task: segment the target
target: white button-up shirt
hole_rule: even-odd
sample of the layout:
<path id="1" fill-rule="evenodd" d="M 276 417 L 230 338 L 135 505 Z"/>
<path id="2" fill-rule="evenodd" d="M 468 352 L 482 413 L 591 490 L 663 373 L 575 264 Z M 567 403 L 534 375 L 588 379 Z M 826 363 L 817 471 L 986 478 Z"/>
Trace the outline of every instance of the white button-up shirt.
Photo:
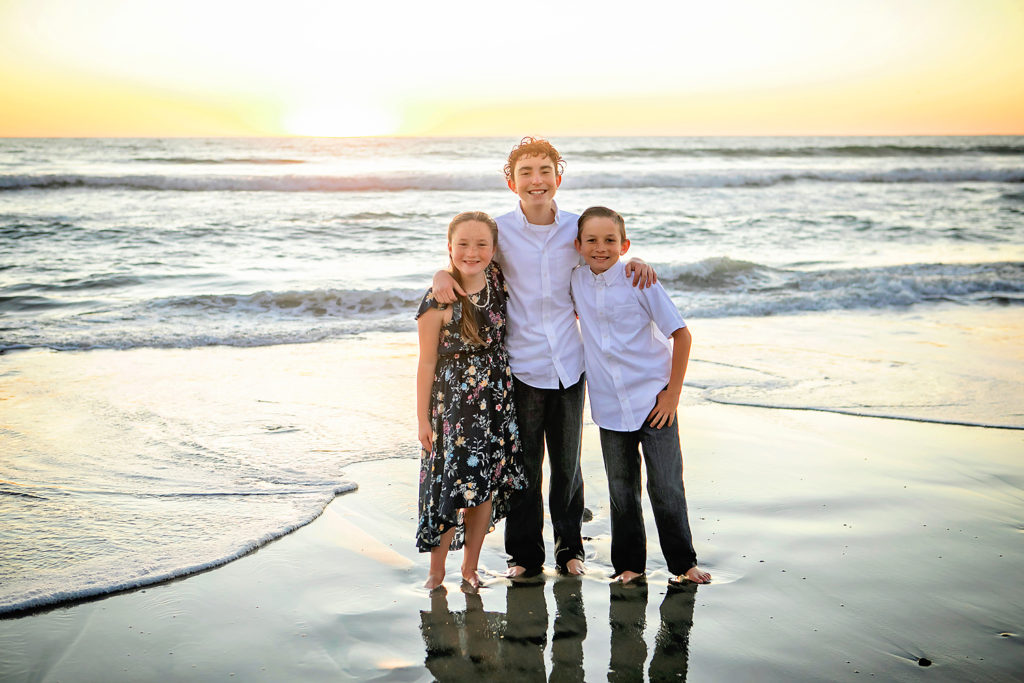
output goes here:
<path id="1" fill-rule="evenodd" d="M 571 276 L 572 293 L 584 340 L 585 364 L 592 418 L 600 427 L 614 431 L 630 432 L 640 429 L 656 403 L 658 393 L 666 387 L 670 378 L 672 353 L 671 334 L 686 325 L 681 315 L 659 282 L 646 290 L 634 286 L 624 272 L 624 263 L 620 260 L 603 273 L 595 275 L 587 265 L 577 268 Z"/>
<path id="2" fill-rule="evenodd" d="M 567 388 L 580 380 L 584 366 L 582 342 L 569 290 L 569 282 L 573 269 L 581 261 L 574 245 L 578 215 L 556 209 L 555 221 L 552 225 L 538 226 L 530 225 L 517 202 L 515 210 L 496 219 L 499 235 L 495 259 L 501 267 L 509 288 L 507 332 L 507 346 L 512 373 L 529 386 L 542 389 L 557 389 L 560 383 Z"/>

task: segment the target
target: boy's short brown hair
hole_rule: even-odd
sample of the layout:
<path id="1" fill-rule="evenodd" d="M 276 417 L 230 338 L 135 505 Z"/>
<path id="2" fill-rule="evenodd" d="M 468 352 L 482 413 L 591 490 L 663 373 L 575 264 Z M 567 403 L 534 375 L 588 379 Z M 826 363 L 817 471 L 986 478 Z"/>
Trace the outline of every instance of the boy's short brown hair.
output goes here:
<path id="1" fill-rule="evenodd" d="M 577 232 L 577 241 L 581 240 L 582 229 L 585 221 L 591 218 L 600 217 L 611 218 L 618 226 L 621 240 L 624 244 L 627 240 L 624 219 L 619 213 L 609 208 L 601 206 L 593 206 L 586 209 L 579 217 L 577 223 L 578 227 Z"/>
<path id="2" fill-rule="evenodd" d="M 507 182 L 512 180 L 516 162 L 525 157 L 538 156 L 550 158 L 555 166 L 557 176 L 561 176 L 564 172 L 565 162 L 559 153 L 550 142 L 545 139 L 526 136 L 510 151 L 504 171 Z"/>

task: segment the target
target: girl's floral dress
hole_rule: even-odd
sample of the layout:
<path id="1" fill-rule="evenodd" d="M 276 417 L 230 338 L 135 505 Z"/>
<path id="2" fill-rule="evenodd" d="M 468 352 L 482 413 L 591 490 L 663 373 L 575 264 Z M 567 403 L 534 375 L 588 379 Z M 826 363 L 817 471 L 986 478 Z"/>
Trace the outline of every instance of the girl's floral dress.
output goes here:
<path id="1" fill-rule="evenodd" d="M 450 548 L 455 551 L 463 545 L 464 539 L 460 509 L 484 503 L 493 496 L 491 531 L 496 522 L 507 515 L 513 493 L 526 487 L 520 459 L 519 437 L 512 395 L 512 376 L 505 347 L 507 290 L 500 269 L 492 262 L 485 273 L 491 291 L 488 303 L 486 289 L 480 292 L 478 300 L 484 308 L 474 308 L 483 345 L 473 345 L 462 339 L 459 329 L 463 311 L 460 302 L 453 304 L 452 321 L 442 326 L 431 398 L 433 449 L 431 454 L 422 449 L 419 479 L 419 522 L 416 535 L 417 546 L 422 553 L 440 545 L 440 536 L 452 527 L 458 527 Z M 432 307 L 442 310 L 447 306 L 436 302 L 428 289 L 417 313 L 417 318 Z"/>

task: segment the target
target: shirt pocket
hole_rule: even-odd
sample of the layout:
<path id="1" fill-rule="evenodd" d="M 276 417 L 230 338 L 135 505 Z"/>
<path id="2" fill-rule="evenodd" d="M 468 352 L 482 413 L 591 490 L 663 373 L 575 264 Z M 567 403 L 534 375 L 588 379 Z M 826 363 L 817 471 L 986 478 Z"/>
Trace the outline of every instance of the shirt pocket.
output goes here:
<path id="1" fill-rule="evenodd" d="M 617 332 L 618 337 L 625 340 L 631 340 L 650 326 L 650 318 L 638 304 L 611 306 L 611 325 Z"/>

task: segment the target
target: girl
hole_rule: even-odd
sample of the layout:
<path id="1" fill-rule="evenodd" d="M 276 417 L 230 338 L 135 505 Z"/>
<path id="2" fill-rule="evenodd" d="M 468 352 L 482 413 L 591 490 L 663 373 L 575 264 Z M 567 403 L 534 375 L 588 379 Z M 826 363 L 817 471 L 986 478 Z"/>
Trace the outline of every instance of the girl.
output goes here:
<path id="1" fill-rule="evenodd" d="M 420 352 L 417 376 L 418 437 L 422 447 L 419 493 L 418 549 L 431 553 L 430 569 L 425 588 L 432 589 L 443 583 L 447 553 L 465 545 L 461 577 L 474 590 L 481 584 L 476 570 L 484 537 L 507 512 L 512 491 L 526 487 L 519 456 L 519 439 L 512 397 L 512 377 L 504 344 L 507 294 L 501 270 L 491 262 L 497 243 L 497 224 L 484 212 L 467 212 L 458 214 L 448 226 L 449 271 L 467 294 L 450 306 L 438 303 L 428 289 L 417 314 Z"/>

